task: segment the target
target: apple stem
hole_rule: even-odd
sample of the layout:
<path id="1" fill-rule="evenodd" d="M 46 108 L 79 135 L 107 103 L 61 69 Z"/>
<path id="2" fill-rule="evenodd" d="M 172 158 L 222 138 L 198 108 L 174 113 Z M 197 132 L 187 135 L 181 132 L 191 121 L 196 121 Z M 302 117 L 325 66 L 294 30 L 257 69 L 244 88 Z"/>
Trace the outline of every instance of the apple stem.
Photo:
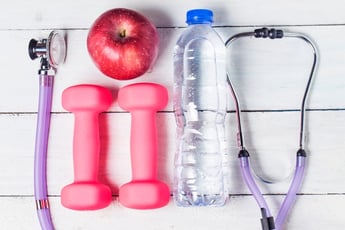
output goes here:
<path id="1" fill-rule="evenodd" d="M 119 36 L 122 38 L 125 38 L 126 36 L 126 30 L 124 29 L 119 32 Z"/>

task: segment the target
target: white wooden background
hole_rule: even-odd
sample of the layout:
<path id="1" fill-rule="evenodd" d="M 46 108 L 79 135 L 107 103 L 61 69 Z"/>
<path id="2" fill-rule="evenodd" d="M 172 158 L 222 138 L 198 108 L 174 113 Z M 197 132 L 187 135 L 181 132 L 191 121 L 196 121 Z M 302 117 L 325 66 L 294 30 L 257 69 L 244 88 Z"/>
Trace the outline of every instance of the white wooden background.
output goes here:
<path id="1" fill-rule="evenodd" d="M 79 212 L 66 209 L 60 205 L 60 189 L 72 181 L 72 149 L 73 115 L 65 112 L 61 105 L 61 92 L 68 86 L 85 83 L 92 83 L 109 87 L 115 94 L 120 87 L 135 82 L 149 81 L 164 84 L 172 93 L 172 51 L 177 38 L 185 28 L 185 12 L 192 8 L 209 8 L 214 11 L 216 29 L 224 39 L 236 33 L 264 26 L 274 26 L 289 31 L 303 32 L 313 39 L 320 51 L 320 62 L 307 106 L 307 148 L 309 155 L 305 180 L 285 229 L 343 229 L 345 225 L 343 214 L 345 207 L 345 65 L 345 23 L 344 4 L 341 0 L 327 1 L 285 1 L 263 0 L 259 1 L 213 0 L 186 1 L 154 0 L 99 1 L 83 0 L 67 1 L 35 0 L 29 1 L 14 0 L 2 2 L 0 9 L 0 42 L 2 46 L 0 60 L 0 229 L 12 230 L 39 229 L 33 194 L 33 166 L 38 87 L 37 71 L 40 63 L 29 60 L 27 46 L 30 39 L 45 36 L 53 29 L 60 29 L 67 35 L 68 53 L 65 65 L 61 67 L 55 80 L 54 99 L 48 158 L 49 197 L 53 220 L 57 230 L 134 229 L 174 229 L 178 230 L 241 229 L 245 230 L 260 229 L 259 211 L 253 198 L 244 184 L 239 172 L 235 139 L 236 125 L 233 102 L 229 101 L 227 125 L 229 148 L 230 179 L 229 190 L 230 201 L 226 206 L 219 208 L 179 208 L 171 201 L 169 205 L 161 209 L 142 211 L 127 209 L 118 203 L 118 187 L 130 179 L 129 138 L 130 116 L 119 108 L 116 102 L 101 118 L 102 151 L 100 174 L 101 181 L 110 185 L 113 192 L 113 201 L 109 207 L 98 211 Z M 287 190 L 298 144 L 299 105 L 312 59 L 310 49 L 303 42 L 291 40 L 272 41 L 247 39 L 232 46 L 229 67 L 244 110 L 244 126 L 248 147 L 251 151 L 255 171 L 261 176 L 279 181 L 273 185 L 261 184 L 262 189 L 275 214 Z M 161 39 L 159 56 L 152 72 L 131 81 L 116 81 L 102 75 L 91 62 L 86 49 L 86 38 L 90 25 L 102 12 L 115 7 L 131 8 L 144 14 L 156 24 Z M 172 186 L 175 126 L 171 100 L 166 109 L 158 114 L 157 119 L 159 130 L 159 178 Z"/>

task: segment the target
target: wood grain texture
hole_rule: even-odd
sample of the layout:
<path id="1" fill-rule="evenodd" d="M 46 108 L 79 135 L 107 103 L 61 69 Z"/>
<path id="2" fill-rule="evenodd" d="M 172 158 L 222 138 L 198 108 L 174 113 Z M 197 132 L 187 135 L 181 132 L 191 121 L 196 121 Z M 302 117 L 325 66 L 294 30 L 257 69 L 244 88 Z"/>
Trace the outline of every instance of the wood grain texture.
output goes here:
<path id="1" fill-rule="evenodd" d="M 218 208 L 177 208 L 172 202 L 167 206 L 156 210 L 142 211 L 127 209 L 121 206 L 116 199 L 107 208 L 96 211 L 77 212 L 66 209 L 61 206 L 59 198 L 55 197 L 50 198 L 51 203 L 53 220 L 57 229 L 72 230 L 92 230 L 101 228 L 107 230 L 116 228 L 121 229 L 128 230 L 140 228 L 145 230 L 172 229 L 187 230 L 191 228 L 206 230 L 213 228 L 221 229 L 236 228 L 245 230 L 258 229 L 260 225 L 259 219 L 260 215 L 253 198 L 249 196 L 235 196 L 230 198 L 230 204 L 224 207 Z M 288 218 L 286 229 L 299 229 L 302 225 L 304 229 L 313 229 L 334 228 L 343 226 L 345 222 L 343 218 L 343 214 L 339 212 L 345 204 L 344 196 L 340 195 L 334 195 L 324 196 L 317 195 L 313 196 L 299 196 L 296 205 L 294 206 L 292 215 Z M 32 197 L 11 197 L 0 200 L 0 212 L 2 213 L 0 220 L 4 227 L 11 229 L 39 229 L 35 214 L 32 210 L 33 206 Z M 282 197 L 278 196 L 267 196 L 268 203 L 276 213 L 275 204 L 279 202 Z M 8 212 L 13 209 L 21 211 L 13 212 Z"/>
<path id="2" fill-rule="evenodd" d="M 14 0 L 0 6 L 0 41 L 3 46 L 0 58 L 0 215 L 0 229 L 20 230 L 25 229 L 39 229 L 33 194 L 33 174 L 34 146 L 37 110 L 39 61 L 31 61 L 26 53 L 29 39 L 47 36 L 52 29 L 58 29 L 66 36 L 68 48 L 66 63 L 60 68 L 55 80 L 48 157 L 48 185 L 53 219 L 57 230 L 132 229 L 140 228 L 148 230 L 161 229 L 167 230 L 202 229 L 259 229 L 259 209 L 242 180 L 238 166 L 234 105 L 230 96 L 226 123 L 228 146 L 229 189 L 230 202 L 222 208 L 179 208 L 171 201 L 168 206 L 157 210 L 139 211 L 124 208 L 118 202 L 118 187 L 131 179 L 129 143 L 130 129 L 130 115 L 118 107 L 116 96 L 120 87 L 137 82 L 155 82 L 166 86 L 172 97 L 173 81 L 172 51 L 176 41 L 185 28 L 185 12 L 191 8 L 210 8 L 214 11 L 216 29 L 224 41 L 238 32 L 250 31 L 257 27 L 272 25 L 284 30 L 306 34 L 316 43 L 320 56 L 318 68 L 307 105 L 306 144 L 308 164 L 304 182 L 296 203 L 284 229 L 342 229 L 345 224 L 342 212 L 345 206 L 345 144 L 344 140 L 345 126 L 345 41 L 345 14 L 340 0 L 332 1 L 235 1 L 208 0 L 180 1 L 155 0 L 99 1 L 82 0 L 68 1 L 39 0 L 25 1 Z M 251 153 L 251 162 L 255 173 L 259 176 L 279 181 L 273 184 L 259 184 L 275 214 L 288 188 L 295 162 L 295 154 L 298 146 L 299 110 L 302 96 L 312 60 L 312 51 L 301 40 L 283 39 L 278 41 L 251 39 L 244 39 L 233 44 L 229 49 L 227 67 L 241 102 L 246 144 Z M 100 180 L 111 187 L 114 201 L 106 209 L 89 212 L 79 212 L 68 210 L 60 205 L 60 189 L 73 180 L 72 156 L 73 116 L 61 107 L 61 93 L 66 87 L 83 83 L 98 84 L 109 88 L 113 92 L 114 102 L 109 110 L 101 115 L 101 147 Z M 143 13 L 157 26 L 160 38 L 160 49 L 158 59 L 152 71 L 139 78 L 129 81 L 117 81 L 102 75 L 91 61 L 86 48 L 86 38 L 90 25 L 102 12 L 115 7 L 131 8 Z M 175 144 L 175 123 L 171 98 L 168 106 L 157 114 L 157 123 L 159 138 L 159 160 L 158 177 L 172 187 Z"/>
<path id="3" fill-rule="evenodd" d="M 306 0 L 302 2 L 296 1 L 282 1 L 278 2 L 270 0 L 243 2 L 234 0 L 230 1 L 215 0 L 211 1 L 207 0 L 197 0 L 185 2 L 180 0 L 176 1 L 162 0 L 158 2 L 154 0 L 139 1 L 135 0 L 119 1 L 113 1 L 105 0 L 100 3 L 99 2 L 78 0 L 72 2 L 67 0 L 57 1 L 50 0 L 46 1 L 34 0 L 24 3 L 19 0 L 15 0 L 6 4 L 2 4 L 2 12 L 9 12 L 0 16 L 0 28 L 5 29 L 35 29 L 68 28 L 73 29 L 88 28 L 97 17 L 103 12 L 109 9 L 118 7 L 131 8 L 142 12 L 146 15 L 159 27 L 181 27 L 185 26 L 185 13 L 188 9 L 195 8 L 209 8 L 213 10 L 215 14 L 215 25 L 220 26 L 276 25 L 320 25 L 341 24 L 345 24 L 345 18 L 341 1 L 318 1 Z M 26 20 L 21 20 L 19 25 L 19 18 L 23 18 Z"/>

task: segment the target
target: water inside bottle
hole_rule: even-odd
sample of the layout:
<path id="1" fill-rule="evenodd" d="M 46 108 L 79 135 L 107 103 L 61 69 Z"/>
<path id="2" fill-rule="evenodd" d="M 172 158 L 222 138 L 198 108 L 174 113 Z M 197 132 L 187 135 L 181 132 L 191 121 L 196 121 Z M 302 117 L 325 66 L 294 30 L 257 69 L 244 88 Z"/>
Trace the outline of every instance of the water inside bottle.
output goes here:
<path id="1" fill-rule="evenodd" d="M 224 204 L 226 200 L 226 196 L 223 182 L 224 178 L 222 169 L 223 165 L 222 161 L 223 145 L 220 141 L 224 141 L 224 120 L 226 111 L 225 107 L 221 102 L 224 98 L 220 99 L 217 79 L 218 69 L 217 70 L 215 51 L 213 45 L 208 39 L 192 39 L 186 46 L 183 53 L 184 56 L 177 57 L 174 62 L 184 62 L 175 64 L 175 66 L 183 66 L 183 69 L 175 69 L 175 73 L 181 72 L 183 78 L 180 83 L 182 88 L 175 90 L 182 93 L 181 101 L 176 101 L 175 104 L 178 109 L 176 118 L 180 127 L 178 132 L 179 144 L 178 148 L 179 154 L 176 155 L 175 163 L 177 180 L 177 189 L 175 198 L 179 206 L 203 206 L 208 205 L 219 206 Z"/>

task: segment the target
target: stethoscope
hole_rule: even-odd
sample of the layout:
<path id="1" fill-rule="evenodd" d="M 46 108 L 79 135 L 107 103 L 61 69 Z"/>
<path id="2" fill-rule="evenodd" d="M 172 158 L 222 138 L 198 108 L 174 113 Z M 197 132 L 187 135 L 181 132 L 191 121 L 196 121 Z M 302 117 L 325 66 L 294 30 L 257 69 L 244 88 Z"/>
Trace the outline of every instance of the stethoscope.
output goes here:
<path id="1" fill-rule="evenodd" d="M 39 89 L 38 112 L 36 131 L 34 166 L 34 192 L 38 217 L 42 230 L 54 230 L 49 205 L 47 187 L 47 154 L 49 131 L 51 114 L 53 87 L 54 77 L 59 65 L 64 62 L 66 53 L 66 45 L 64 37 L 53 30 L 47 39 L 42 39 L 38 40 L 32 39 L 30 40 L 28 49 L 29 55 L 32 60 L 40 57 L 41 65 L 38 72 L 39 78 Z"/>
<path id="2" fill-rule="evenodd" d="M 298 148 L 294 175 L 287 194 L 281 206 L 276 218 L 274 219 L 266 202 L 255 181 L 250 169 L 249 158 L 249 153 L 246 149 L 244 143 L 244 137 L 242 132 L 241 111 L 238 98 L 228 73 L 227 78 L 228 84 L 233 97 L 236 109 L 237 125 L 238 133 L 239 157 L 241 173 L 246 184 L 253 195 L 257 203 L 261 210 L 262 219 L 261 220 L 262 230 L 281 230 L 290 208 L 292 207 L 302 183 L 306 162 L 306 158 L 307 154 L 304 148 L 305 110 L 306 103 L 318 60 L 318 52 L 314 43 L 305 35 L 298 33 L 284 32 L 281 30 L 262 28 L 263 29 L 258 29 L 253 32 L 246 32 L 237 34 L 229 38 L 225 43 L 227 48 L 236 40 L 246 37 L 265 38 L 275 39 L 280 38 L 294 38 L 301 39 L 307 43 L 312 48 L 314 57 L 312 66 L 304 93 L 301 106 L 300 113 L 299 150 Z"/>

